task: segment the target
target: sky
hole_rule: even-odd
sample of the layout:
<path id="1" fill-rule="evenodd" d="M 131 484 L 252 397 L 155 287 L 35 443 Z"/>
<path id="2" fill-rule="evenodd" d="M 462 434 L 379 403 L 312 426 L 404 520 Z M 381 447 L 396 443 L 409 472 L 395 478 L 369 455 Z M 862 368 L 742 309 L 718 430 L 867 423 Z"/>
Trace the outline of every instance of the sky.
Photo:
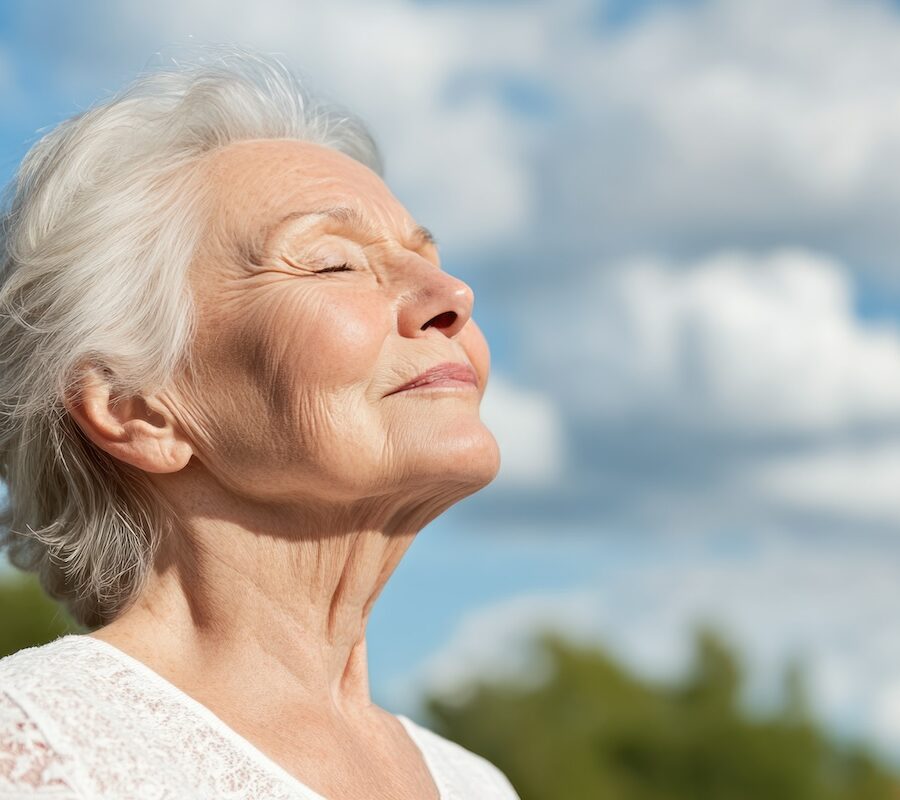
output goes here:
<path id="1" fill-rule="evenodd" d="M 500 443 L 503 464 L 496 482 L 423 529 L 380 598 L 368 630 L 373 693 L 385 706 L 415 716 L 422 691 L 461 692 L 474 674 L 541 674 L 526 644 L 531 632 L 548 625 L 606 645 L 640 672 L 669 677 L 684 667 L 691 630 L 704 620 L 715 624 L 745 653 L 751 666 L 748 704 L 770 703 L 782 667 L 793 658 L 806 664 L 817 712 L 841 735 L 861 736 L 900 759 L 900 632 L 891 617 L 900 606 L 900 165 L 900 5 L 883 0 L 565 0 L 518 2 L 220 0 L 56 3 L 37 1 L 0 4 L 0 178 L 7 179 L 40 133 L 192 43 L 230 42 L 276 54 L 299 72 L 319 95 L 344 104 L 368 123 L 385 156 L 387 183 L 421 223 L 436 232 L 444 266 L 475 289 L 475 317 L 491 343 L 493 370 L 482 413 Z"/>

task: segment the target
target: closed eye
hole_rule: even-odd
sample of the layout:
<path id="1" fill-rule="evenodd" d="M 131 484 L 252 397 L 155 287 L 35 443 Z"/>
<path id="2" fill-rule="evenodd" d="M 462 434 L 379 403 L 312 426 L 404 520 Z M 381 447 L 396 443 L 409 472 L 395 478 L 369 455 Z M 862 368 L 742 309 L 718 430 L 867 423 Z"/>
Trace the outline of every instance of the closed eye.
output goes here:
<path id="1" fill-rule="evenodd" d="M 345 264 L 330 266 L 320 269 L 313 271 L 317 274 L 329 272 L 346 271 L 354 271 L 354 268 L 350 264 L 344 263 Z"/>

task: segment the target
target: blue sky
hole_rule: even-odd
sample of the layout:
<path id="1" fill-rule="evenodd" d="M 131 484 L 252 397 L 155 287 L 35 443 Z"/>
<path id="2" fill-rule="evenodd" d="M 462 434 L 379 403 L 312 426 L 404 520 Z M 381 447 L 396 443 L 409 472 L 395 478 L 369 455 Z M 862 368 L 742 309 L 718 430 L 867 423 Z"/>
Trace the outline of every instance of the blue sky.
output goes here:
<path id="1" fill-rule="evenodd" d="M 492 345 L 494 371 L 483 414 L 502 445 L 503 467 L 496 482 L 423 530 L 378 602 L 369 633 L 373 691 L 385 704 L 413 713 L 421 687 L 454 692 L 473 674 L 535 668 L 521 642 L 541 623 L 607 643 L 637 668 L 656 675 L 678 671 L 692 625 L 710 618 L 746 650 L 754 669 L 748 700 L 766 703 L 785 658 L 804 657 L 820 713 L 841 732 L 865 735 L 900 756 L 900 634 L 889 617 L 900 605 L 900 275 L 900 7 L 885 0 L 722 0 L 499 2 L 259 2 L 51 3 L 40 1 L 0 4 L 0 177 L 8 177 L 39 130 L 90 104 L 183 43 L 232 41 L 282 55 L 322 93 L 347 105 L 369 123 L 385 154 L 388 183 L 418 218 L 436 232 L 446 266 L 476 289 L 475 315 Z"/>

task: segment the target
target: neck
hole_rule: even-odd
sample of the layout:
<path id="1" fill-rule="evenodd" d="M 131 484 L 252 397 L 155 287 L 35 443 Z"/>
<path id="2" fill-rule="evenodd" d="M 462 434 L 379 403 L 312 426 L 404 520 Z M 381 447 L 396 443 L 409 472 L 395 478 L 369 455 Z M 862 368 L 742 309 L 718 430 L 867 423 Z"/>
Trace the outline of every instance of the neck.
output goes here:
<path id="1" fill-rule="evenodd" d="M 224 491 L 166 492 L 178 513 L 179 527 L 159 546 L 153 574 L 135 604 L 95 634 L 128 651 L 192 694 L 209 693 L 228 704 L 230 698 L 256 704 L 264 718 L 275 705 L 283 716 L 286 709 L 346 718 L 371 710 L 365 633 L 374 602 L 420 528 L 446 508 L 446 497 L 415 503 L 381 499 L 329 507 L 321 505 L 259 506 Z"/>

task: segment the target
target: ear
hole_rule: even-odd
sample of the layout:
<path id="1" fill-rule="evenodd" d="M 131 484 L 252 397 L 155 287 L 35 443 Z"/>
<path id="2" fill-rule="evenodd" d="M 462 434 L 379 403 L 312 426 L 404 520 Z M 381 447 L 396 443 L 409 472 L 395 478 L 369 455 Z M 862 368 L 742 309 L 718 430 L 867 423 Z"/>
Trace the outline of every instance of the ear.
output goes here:
<path id="1" fill-rule="evenodd" d="M 119 460 L 150 473 L 166 473 L 177 472 L 187 464 L 194 450 L 184 436 L 179 425 L 165 404 L 155 397 L 123 396 L 114 394 L 107 373 L 92 364 L 83 369 L 75 394 L 65 400 L 66 407 L 84 433 L 96 446 Z"/>

